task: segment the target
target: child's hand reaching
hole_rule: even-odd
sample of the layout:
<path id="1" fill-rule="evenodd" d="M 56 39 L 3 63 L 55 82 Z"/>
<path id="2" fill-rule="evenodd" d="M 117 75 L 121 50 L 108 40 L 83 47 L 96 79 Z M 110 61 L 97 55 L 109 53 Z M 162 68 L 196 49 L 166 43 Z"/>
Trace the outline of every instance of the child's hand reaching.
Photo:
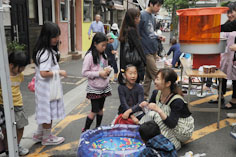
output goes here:
<path id="1" fill-rule="evenodd" d="M 162 35 L 159 35 L 158 37 L 161 41 L 165 42 L 166 37 Z"/>
<path id="2" fill-rule="evenodd" d="M 123 119 L 128 119 L 130 114 L 132 111 L 133 110 L 129 109 L 125 111 L 122 116 Z"/>
<path id="3" fill-rule="evenodd" d="M 148 106 L 148 108 L 159 113 L 161 112 L 161 110 L 159 106 L 154 103 L 150 103 Z"/>
<path id="4" fill-rule="evenodd" d="M 134 123 L 138 125 L 139 124 L 139 120 L 133 115 L 130 116 Z"/>
<path id="5" fill-rule="evenodd" d="M 103 70 L 99 72 L 99 76 L 101 76 L 103 78 L 107 78 L 108 76 L 108 74 L 106 70 Z"/>
<path id="6" fill-rule="evenodd" d="M 234 44 L 230 46 L 230 50 L 232 51 L 236 51 L 236 44 Z"/>
<path id="7" fill-rule="evenodd" d="M 108 66 L 103 69 L 107 72 L 107 76 L 109 76 L 111 72 L 112 69 L 111 66 Z"/>
<path id="8" fill-rule="evenodd" d="M 138 105 L 142 108 L 143 108 L 147 106 L 148 106 L 148 102 L 146 101 L 144 101 Z"/>
<path id="9" fill-rule="evenodd" d="M 114 50 L 113 49 L 112 54 L 117 54 L 118 52 Z"/>

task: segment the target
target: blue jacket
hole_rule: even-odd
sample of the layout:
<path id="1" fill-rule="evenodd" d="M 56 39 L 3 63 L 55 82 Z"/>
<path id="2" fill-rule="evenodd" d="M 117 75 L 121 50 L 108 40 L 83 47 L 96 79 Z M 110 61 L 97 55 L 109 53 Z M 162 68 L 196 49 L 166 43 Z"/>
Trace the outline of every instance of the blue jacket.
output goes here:
<path id="1" fill-rule="evenodd" d="M 172 66 L 175 67 L 175 65 L 178 61 L 179 63 L 179 58 L 181 54 L 180 48 L 180 44 L 178 43 L 173 45 L 172 45 L 167 54 L 169 56 L 171 53 L 172 51 L 173 53 Z"/>
<path id="2" fill-rule="evenodd" d="M 148 141 L 146 144 L 146 148 L 139 154 L 139 157 L 177 157 L 177 153 L 174 146 L 167 138 L 162 135 L 158 135 L 149 140 Z"/>

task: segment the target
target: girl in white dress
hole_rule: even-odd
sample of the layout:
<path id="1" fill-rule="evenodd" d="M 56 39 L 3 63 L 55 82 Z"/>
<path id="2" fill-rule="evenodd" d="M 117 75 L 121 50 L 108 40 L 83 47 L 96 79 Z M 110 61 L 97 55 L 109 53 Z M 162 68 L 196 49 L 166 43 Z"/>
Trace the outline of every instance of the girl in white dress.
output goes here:
<path id="1" fill-rule="evenodd" d="M 33 140 L 37 142 L 41 142 L 42 145 L 57 145 L 65 141 L 64 137 L 58 137 L 51 134 L 52 121 L 56 119 L 63 119 L 65 116 L 62 86 L 60 81 L 58 84 L 60 92 L 61 97 L 55 100 L 51 100 L 50 95 L 53 91 L 50 86 L 54 74 L 57 73 L 61 76 L 67 77 L 66 71 L 60 69 L 58 63 L 60 55 L 58 49 L 58 45 L 60 33 L 60 29 L 57 24 L 50 22 L 46 22 L 43 26 L 39 37 L 34 49 L 33 56 L 33 60 L 36 65 L 35 72 L 36 70 L 35 91 L 36 113 L 36 119 L 38 124 L 38 128 L 37 132 L 33 135 Z"/>

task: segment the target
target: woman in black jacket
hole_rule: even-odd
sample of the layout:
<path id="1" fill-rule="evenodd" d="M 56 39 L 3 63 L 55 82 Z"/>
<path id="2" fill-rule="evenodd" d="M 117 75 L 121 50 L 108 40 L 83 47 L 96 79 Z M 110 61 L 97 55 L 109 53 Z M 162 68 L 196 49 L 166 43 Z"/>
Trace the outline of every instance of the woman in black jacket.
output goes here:
<path id="1" fill-rule="evenodd" d="M 140 37 L 137 30 L 137 27 L 140 21 L 140 12 L 139 10 L 134 8 L 131 8 L 127 10 L 127 11 L 124 18 L 120 32 L 119 41 L 120 39 L 120 71 L 123 72 L 126 66 L 126 65 L 131 64 L 135 65 L 137 67 L 138 71 L 138 78 L 137 82 L 142 81 L 143 81 L 144 78 L 146 61 L 145 55 L 142 48 L 140 40 Z M 126 60 L 125 43 L 128 42 L 130 47 L 130 49 L 134 49 L 138 50 L 133 52 L 139 53 L 136 55 L 139 55 L 141 59 L 141 64 L 140 62 L 137 66 L 133 63 L 128 63 Z"/>

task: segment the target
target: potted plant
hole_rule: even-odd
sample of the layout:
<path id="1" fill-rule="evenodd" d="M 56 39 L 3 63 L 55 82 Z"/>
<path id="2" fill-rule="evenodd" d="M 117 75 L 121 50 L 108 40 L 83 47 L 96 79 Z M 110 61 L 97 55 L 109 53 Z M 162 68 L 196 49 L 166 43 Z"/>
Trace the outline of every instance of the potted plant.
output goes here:
<path id="1" fill-rule="evenodd" d="M 16 51 L 24 51 L 26 49 L 26 45 L 25 44 L 21 44 L 15 41 L 13 41 L 11 42 L 7 45 L 8 54 L 9 53 Z"/>

